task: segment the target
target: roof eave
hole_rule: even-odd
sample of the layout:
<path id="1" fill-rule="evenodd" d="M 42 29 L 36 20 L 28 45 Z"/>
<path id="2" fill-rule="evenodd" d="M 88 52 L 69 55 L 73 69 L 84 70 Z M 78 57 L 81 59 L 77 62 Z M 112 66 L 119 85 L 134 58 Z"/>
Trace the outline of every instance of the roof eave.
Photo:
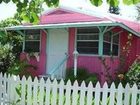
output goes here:
<path id="1" fill-rule="evenodd" d="M 110 22 L 105 22 L 101 21 L 103 22 L 83 22 L 71 23 L 67 23 L 55 24 L 51 24 L 39 25 L 25 26 L 20 26 L 6 27 L 5 30 L 21 30 L 36 29 L 42 29 L 57 28 L 63 28 L 78 27 L 82 27 L 97 26 L 115 26 L 119 25 L 115 23 L 108 21 Z"/>
<path id="2" fill-rule="evenodd" d="M 130 28 L 124 24 L 123 23 L 119 23 L 119 26 L 133 34 L 139 37 L 140 37 L 140 33 Z"/>
<path id="3" fill-rule="evenodd" d="M 63 28 L 78 27 L 83 27 L 98 26 L 117 26 L 121 27 L 126 30 L 139 37 L 140 37 L 140 33 L 135 31 L 136 30 L 134 30 L 130 28 L 124 24 L 119 22 L 103 21 L 105 22 L 101 21 L 103 22 L 84 22 L 72 23 L 68 23 L 54 24 L 37 25 L 27 26 L 19 26 L 7 27 L 4 29 L 2 30 L 13 31 L 11 30 L 15 31 L 22 30 L 39 29 L 42 30 L 46 29 L 55 28 Z"/>

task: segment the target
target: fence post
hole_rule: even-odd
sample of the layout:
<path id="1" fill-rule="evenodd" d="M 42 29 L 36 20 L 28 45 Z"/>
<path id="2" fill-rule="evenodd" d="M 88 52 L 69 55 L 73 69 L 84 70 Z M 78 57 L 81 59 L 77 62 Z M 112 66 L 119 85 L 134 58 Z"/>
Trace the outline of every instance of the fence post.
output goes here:
<path id="1" fill-rule="evenodd" d="M 59 86 L 59 98 L 58 102 L 59 100 L 58 105 L 63 105 L 64 103 L 64 82 L 65 81 L 61 80 Z"/>
<path id="2" fill-rule="evenodd" d="M 108 86 L 106 81 L 103 86 L 103 91 L 102 92 L 103 94 L 102 99 L 102 103 L 103 105 L 107 105 L 107 100 L 108 90 Z"/>
<path id="3" fill-rule="evenodd" d="M 70 97 L 71 93 L 71 81 L 69 79 L 66 85 L 66 100 L 65 105 L 71 105 L 71 101 Z"/>
<path id="4" fill-rule="evenodd" d="M 72 98 L 72 105 L 77 105 L 78 101 L 78 82 L 76 80 L 73 85 L 73 89 Z"/>
<path id="5" fill-rule="evenodd" d="M 80 91 L 80 105 L 85 105 L 85 90 L 86 86 L 84 81 L 83 81 L 80 87 L 82 88 Z"/>
<path id="6" fill-rule="evenodd" d="M 43 104 L 44 98 L 44 80 L 45 79 L 41 78 L 39 86 L 39 105 L 45 105 Z"/>
<path id="7" fill-rule="evenodd" d="M 132 98 L 131 105 L 136 105 L 137 99 L 137 85 L 135 83 L 132 88 Z"/>
<path id="8" fill-rule="evenodd" d="M 95 88 L 95 105 L 99 105 L 100 99 L 100 88 L 101 90 L 100 83 L 98 81 Z"/>
<path id="9" fill-rule="evenodd" d="M 92 105 L 93 95 L 93 86 L 91 81 L 88 85 L 88 86 L 87 90 L 88 88 L 87 93 L 87 101 L 86 105 Z M 94 91 L 95 93 L 95 90 Z"/>
<path id="10" fill-rule="evenodd" d="M 110 90 L 109 88 L 110 92 L 110 101 L 109 105 L 114 105 L 115 101 L 115 90 L 116 90 L 114 82 L 111 84 Z"/>
<path id="11" fill-rule="evenodd" d="M 50 105 L 50 96 L 51 86 L 51 82 L 49 78 L 48 78 L 46 82 L 46 87 L 45 85 L 46 90 L 46 94 L 45 103 L 46 105 Z"/>
<path id="12" fill-rule="evenodd" d="M 57 86 L 58 84 L 56 79 L 54 79 L 52 87 L 52 94 L 51 105 L 56 105 L 57 101 Z"/>
<path id="13" fill-rule="evenodd" d="M 126 84 L 124 94 L 125 96 L 124 101 L 124 105 L 129 105 L 130 103 L 129 104 L 130 96 L 130 88 L 129 84 Z"/>
<path id="14" fill-rule="evenodd" d="M 117 90 L 117 105 L 123 105 L 122 99 L 122 95 L 123 91 L 124 88 L 123 88 L 121 83 L 120 82 Z M 132 103 L 132 105 L 133 105 L 133 104 Z"/>
<path id="15" fill-rule="evenodd" d="M 39 82 L 36 76 L 33 82 L 33 105 L 38 105 L 38 99 L 37 101 L 38 97 L 38 88 Z"/>
<path id="16" fill-rule="evenodd" d="M 27 81 L 25 77 L 26 76 L 23 76 L 21 82 L 21 105 L 25 105 L 26 103 L 26 99 L 25 98 L 27 90 L 26 88 L 27 82 L 26 84 Z"/>
<path id="17" fill-rule="evenodd" d="M 32 103 L 32 99 L 31 101 L 32 97 L 32 88 L 31 90 L 32 86 L 31 88 L 32 84 L 32 78 L 30 76 L 27 80 L 27 105 L 31 105 Z"/>

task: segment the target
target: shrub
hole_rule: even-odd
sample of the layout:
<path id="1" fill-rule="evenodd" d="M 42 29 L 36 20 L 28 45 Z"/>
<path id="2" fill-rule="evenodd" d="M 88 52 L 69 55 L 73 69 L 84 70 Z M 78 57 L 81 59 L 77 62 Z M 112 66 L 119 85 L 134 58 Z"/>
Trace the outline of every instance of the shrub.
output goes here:
<path id="1" fill-rule="evenodd" d="M 34 68 L 35 71 L 36 69 L 36 67 L 30 64 L 27 63 L 29 62 L 22 60 L 24 61 L 17 60 L 8 68 L 7 73 L 15 75 L 20 75 L 22 78 L 23 75 L 27 77 L 31 76 L 32 77 L 33 77 L 31 73 L 29 71 L 30 69 L 28 68 Z"/>
<path id="2" fill-rule="evenodd" d="M 70 79 L 72 83 L 76 80 L 77 80 L 80 85 L 82 82 L 82 81 L 86 81 L 85 82 L 87 85 L 90 81 L 94 84 L 93 85 L 97 83 L 98 79 L 96 74 L 89 73 L 87 69 L 83 68 L 78 68 L 77 71 L 77 75 L 76 79 L 74 76 L 74 72 L 73 68 L 68 69 L 65 71 L 67 71 L 66 74 L 66 80 L 65 78 L 66 81 Z"/>
<path id="3" fill-rule="evenodd" d="M 127 74 L 126 72 L 126 77 L 127 81 L 131 84 L 129 85 L 134 85 L 132 84 L 136 83 L 139 89 L 140 87 L 140 55 L 134 62 L 130 68 L 128 72 Z"/>
<path id="4" fill-rule="evenodd" d="M 13 47 L 8 43 L 4 45 L 0 43 L 0 72 L 5 73 L 11 64 L 14 62 L 15 58 L 15 57 L 12 52 Z"/>

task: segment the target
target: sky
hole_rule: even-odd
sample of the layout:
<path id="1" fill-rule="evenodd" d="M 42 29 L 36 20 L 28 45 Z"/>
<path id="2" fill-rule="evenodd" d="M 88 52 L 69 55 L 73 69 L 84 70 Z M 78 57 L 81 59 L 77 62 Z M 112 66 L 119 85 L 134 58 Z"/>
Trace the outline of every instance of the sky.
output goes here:
<path id="1" fill-rule="evenodd" d="M 108 6 L 106 2 L 105 1 L 107 0 L 103 0 L 103 4 L 101 6 L 97 7 L 93 6 L 89 1 L 90 0 L 60 0 L 59 6 L 63 6 L 73 8 L 81 8 L 87 10 L 95 11 L 96 9 L 96 12 L 100 12 L 105 14 L 109 12 L 108 11 L 109 5 Z M 135 16 L 136 18 L 137 16 L 136 6 L 133 5 L 127 6 L 122 3 L 122 0 L 120 0 L 119 9 L 120 7 L 120 14 L 122 17 L 131 19 L 135 20 Z M 16 6 L 11 2 L 12 3 L 6 4 L 4 3 L 0 4 L 0 21 L 5 19 L 9 17 L 12 17 L 16 12 Z"/>

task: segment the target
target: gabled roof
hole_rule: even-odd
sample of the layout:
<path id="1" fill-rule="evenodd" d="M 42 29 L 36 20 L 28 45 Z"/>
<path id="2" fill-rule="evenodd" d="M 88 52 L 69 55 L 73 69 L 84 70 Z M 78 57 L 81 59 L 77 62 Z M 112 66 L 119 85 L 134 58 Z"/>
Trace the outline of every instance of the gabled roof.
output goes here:
<path id="1" fill-rule="evenodd" d="M 123 19 L 117 16 L 107 15 L 100 14 L 95 12 L 91 12 L 80 10 L 73 9 L 61 8 L 57 8 L 43 14 L 42 15 L 40 18 L 40 24 L 38 25 L 25 25 L 10 27 L 5 28 L 8 30 L 16 30 L 39 29 L 57 28 L 61 28 L 76 27 L 81 27 L 98 26 L 117 26 L 121 27 L 126 30 L 127 30 L 135 35 L 140 36 L 140 23 L 135 22 Z"/>
<path id="2" fill-rule="evenodd" d="M 98 15 L 94 16 L 90 14 L 90 15 L 87 13 L 82 13 L 81 11 L 71 10 L 63 8 L 59 8 L 55 9 L 52 11 L 47 12 L 40 17 L 40 24 L 52 24 L 65 23 L 69 23 L 84 22 L 97 22 L 106 21 L 110 21 L 109 19 L 100 15 Z"/>

